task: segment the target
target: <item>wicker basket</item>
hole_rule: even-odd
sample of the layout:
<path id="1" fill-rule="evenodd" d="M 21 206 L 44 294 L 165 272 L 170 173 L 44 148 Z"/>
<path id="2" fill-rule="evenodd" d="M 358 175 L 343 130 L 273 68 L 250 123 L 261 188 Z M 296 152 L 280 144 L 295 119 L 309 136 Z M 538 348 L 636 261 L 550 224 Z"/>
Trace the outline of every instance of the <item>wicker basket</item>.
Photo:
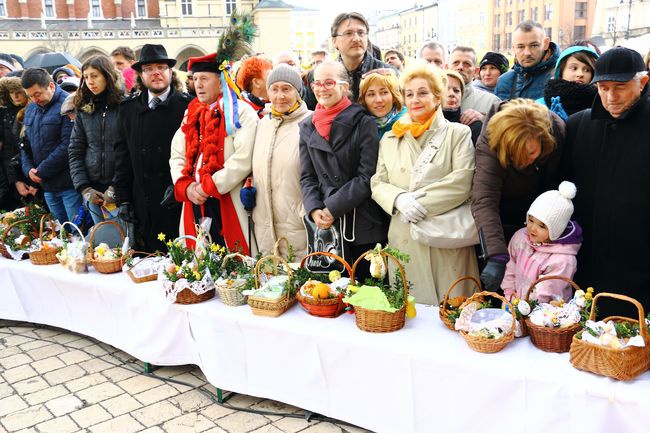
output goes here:
<path id="1" fill-rule="evenodd" d="M 281 315 L 291 307 L 295 302 L 296 298 L 287 290 L 286 294 L 278 299 L 272 300 L 251 296 L 249 296 L 247 301 L 252 310 L 253 314 L 262 316 L 273 317 L 277 317 Z M 255 287 L 259 289 L 259 274 L 263 263 L 269 261 L 273 261 L 273 273 L 277 276 L 278 268 L 278 263 L 284 265 L 288 276 L 288 286 L 291 287 L 291 281 L 292 271 L 286 260 L 280 256 L 270 255 L 260 259 L 257 263 L 254 271 L 255 281 Z"/>
<path id="2" fill-rule="evenodd" d="M 345 310 L 345 304 L 342 300 L 344 296 L 341 292 L 336 298 L 318 299 L 302 296 L 299 289 L 296 296 L 303 309 L 311 315 L 319 317 L 334 318 L 340 316 Z M 300 267 L 303 267 L 310 256 L 322 255 L 330 257 L 340 262 L 344 266 L 350 276 L 352 271 L 350 265 L 341 257 L 331 253 L 318 251 L 309 254 L 304 257 L 300 263 Z"/>
<path id="3" fill-rule="evenodd" d="M 382 251 L 381 254 L 384 258 L 391 258 L 397 265 L 402 278 L 404 294 L 404 305 L 398 310 L 394 312 L 390 312 L 375 310 L 371 310 L 359 307 L 355 307 L 355 320 L 358 328 L 364 331 L 377 333 L 388 332 L 393 332 L 402 329 L 405 324 L 406 307 L 408 300 L 408 285 L 404 269 L 401 263 L 393 256 Z M 358 265 L 365 256 L 373 251 L 368 251 L 357 258 L 351 269 L 350 276 L 350 281 L 355 281 L 354 274 Z"/>
<path id="4" fill-rule="evenodd" d="M 49 222 L 51 232 L 53 237 L 55 234 L 55 228 L 54 224 L 49 216 L 43 215 L 40 220 L 39 237 L 41 249 L 30 253 L 30 261 L 35 265 L 46 265 L 57 264 L 58 262 L 56 255 L 62 248 L 55 248 L 51 247 L 46 249 L 43 248 L 43 236 L 45 228 L 45 221 Z"/>
<path id="5" fill-rule="evenodd" d="M 448 302 L 450 294 L 454 287 L 455 287 L 462 282 L 468 280 L 473 282 L 475 286 L 473 291 L 477 292 L 480 291 L 481 285 L 479 281 L 475 277 L 471 276 L 463 276 L 454 281 L 450 286 L 446 292 L 443 300 L 439 307 L 439 316 L 444 325 L 450 330 L 455 331 L 454 323 L 448 317 L 450 312 L 447 309 Z M 463 297 L 462 302 L 466 301 L 467 297 Z"/>
<path id="6" fill-rule="evenodd" d="M 60 260 L 57 254 L 57 259 L 61 265 L 65 266 L 69 270 L 75 273 L 84 273 L 88 271 L 87 267 L 88 261 L 88 256 L 86 253 L 83 258 L 79 260 L 75 259 L 74 262 L 70 262 L 68 257 L 68 262 Z M 69 221 L 65 221 L 61 226 L 59 236 L 62 241 L 64 240 L 64 236 L 66 236 L 66 232 L 63 228 L 67 225 L 71 226 L 79 235 L 81 240 L 86 244 L 86 239 L 83 233 L 79 227 L 74 223 Z"/>
<path id="7" fill-rule="evenodd" d="M 215 283 L 215 287 L 217 288 L 221 300 L 225 305 L 234 307 L 239 306 L 246 305 L 248 296 L 242 294 L 242 289 L 247 284 L 245 280 L 241 282 L 230 284 L 223 284 Z M 230 260 L 237 258 L 246 259 L 246 256 L 239 253 L 232 253 L 225 256 L 222 263 L 222 268 Z"/>
<path id="8" fill-rule="evenodd" d="M 514 326 L 516 319 L 513 307 L 504 297 L 494 292 L 484 291 L 474 294 L 463 303 L 461 308 L 463 308 L 471 303 L 471 302 L 478 301 L 482 298 L 493 297 L 503 302 L 509 307 L 509 311 L 513 318 L 513 325 L 510 331 L 502 337 L 498 339 L 493 339 L 477 336 L 468 335 L 470 334 L 464 330 L 459 331 L 469 346 L 469 347 L 478 352 L 485 353 L 495 353 L 500 351 L 509 343 L 514 340 Z"/>
<path id="9" fill-rule="evenodd" d="M 212 299 L 215 295 L 216 291 L 214 288 L 207 291 L 199 295 L 195 294 L 190 288 L 186 288 L 177 293 L 175 303 L 187 305 L 200 303 Z M 180 236 L 173 241 L 175 243 L 185 239 L 190 239 L 188 240 L 194 241 L 194 246 L 198 240 L 196 237 L 189 235 L 184 235 Z"/>
<path id="10" fill-rule="evenodd" d="M 570 350 L 570 361 L 575 368 L 620 380 L 630 380 L 650 369 L 650 340 L 644 319 L 645 315 L 643 307 L 637 300 L 623 295 L 608 293 L 598 293 L 593 300 L 590 315 L 590 320 L 596 320 L 596 305 L 599 298 L 613 298 L 629 302 L 636 306 L 639 314 L 639 320 L 617 316 L 607 317 L 605 321 L 612 320 L 616 322 L 625 322 L 638 323 L 640 327 L 640 332 L 646 347 L 631 346 L 620 349 L 606 347 L 587 342 L 579 338 L 581 332 L 574 335 Z"/>
<path id="11" fill-rule="evenodd" d="M 132 256 L 136 254 L 143 254 L 145 255 L 140 262 L 137 263 L 128 269 L 126 272 L 133 282 L 137 284 L 157 280 L 158 276 L 158 272 L 153 274 L 140 277 L 137 276 L 131 271 L 142 263 L 144 259 L 152 257 L 156 257 L 161 256 L 159 252 L 152 253 L 148 253 L 139 251 L 135 251 L 131 250 L 128 254 Z"/>
<path id="12" fill-rule="evenodd" d="M 93 226 L 89 238 L 89 254 L 88 261 L 99 273 L 107 274 L 121 272 L 128 253 L 119 258 L 106 260 L 102 259 L 94 259 L 94 238 L 96 233 L 99 228 L 105 225 L 111 225 L 117 228 L 122 239 L 123 242 L 125 238 L 124 233 L 120 225 L 113 221 L 103 221 Z"/>
<path id="13" fill-rule="evenodd" d="M 533 324 L 527 316 L 524 322 L 526 331 L 530 336 L 533 345 L 542 350 L 548 352 L 563 353 L 569 351 L 573 337 L 581 329 L 580 322 L 567 327 L 559 328 L 541 326 Z M 525 299 L 527 303 L 535 286 L 540 283 L 547 280 L 558 279 L 564 281 L 568 284 L 575 290 L 580 290 L 579 286 L 574 282 L 566 277 L 558 276 L 546 276 L 539 279 L 532 283 L 526 293 Z"/>
<path id="14" fill-rule="evenodd" d="M 13 259 L 7 248 L 5 244 L 6 237 L 14 226 L 26 222 L 30 221 L 27 219 L 22 219 L 14 222 L 7 227 L 0 237 L 0 254 L 4 257 L 8 259 Z M 34 228 L 34 236 L 38 236 L 36 228 Z M 24 255 L 23 258 L 27 258 Z"/>

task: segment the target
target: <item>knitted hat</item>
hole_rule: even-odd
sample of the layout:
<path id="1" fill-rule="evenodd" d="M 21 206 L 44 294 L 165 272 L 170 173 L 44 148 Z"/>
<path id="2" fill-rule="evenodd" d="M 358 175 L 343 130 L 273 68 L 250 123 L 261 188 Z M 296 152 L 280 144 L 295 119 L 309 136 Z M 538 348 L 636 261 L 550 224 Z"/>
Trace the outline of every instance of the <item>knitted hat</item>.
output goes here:
<path id="1" fill-rule="evenodd" d="M 558 190 L 553 190 L 547 191 L 538 196 L 529 208 L 527 215 L 535 217 L 547 226 L 550 240 L 553 241 L 557 240 L 566 228 L 573 213 L 574 207 L 571 200 L 575 197 L 576 191 L 576 186 L 572 183 L 564 180 L 559 186 Z"/>
<path id="2" fill-rule="evenodd" d="M 488 64 L 495 66 L 502 74 L 507 72 L 509 68 L 509 62 L 507 58 L 499 53 L 490 51 L 485 54 L 481 60 L 479 65 L 481 69 Z"/>
<path id="3" fill-rule="evenodd" d="M 279 64 L 273 68 L 267 78 L 266 86 L 268 90 L 272 84 L 280 81 L 289 83 L 300 93 L 302 86 L 302 81 L 300 76 L 298 72 L 292 67 L 287 64 L 281 63 L 283 64 Z"/>

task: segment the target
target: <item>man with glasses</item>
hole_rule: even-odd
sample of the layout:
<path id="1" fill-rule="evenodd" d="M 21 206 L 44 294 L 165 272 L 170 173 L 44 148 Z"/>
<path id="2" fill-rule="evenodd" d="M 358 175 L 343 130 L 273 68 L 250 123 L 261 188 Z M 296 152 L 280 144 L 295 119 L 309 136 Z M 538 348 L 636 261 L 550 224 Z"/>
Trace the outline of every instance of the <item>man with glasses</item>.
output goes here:
<path id="1" fill-rule="evenodd" d="M 129 234 L 134 237 L 138 248 L 148 252 L 163 249 L 163 244 L 157 240 L 157 234 L 161 232 L 172 238 L 177 236 L 180 207 L 168 207 L 174 202 L 171 176 L 169 170 L 170 147 L 172 138 L 180 126 L 184 113 L 191 99 L 189 96 L 176 90 L 178 82 L 171 69 L 177 60 L 168 58 L 165 48 L 161 45 L 145 44 L 142 49 L 139 61 L 131 66 L 138 74 L 138 81 L 142 87 L 142 92 L 125 100 L 120 107 L 119 123 L 120 127 L 120 138 L 116 144 L 116 164 L 114 181 L 116 201 L 120 207 L 120 218 L 135 225 L 135 233 Z"/>
<path id="2" fill-rule="evenodd" d="M 549 36 L 545 35 L 544 29 L 541 24 L 529 20 L 519 24 L 513 33 L 512 47 L 515 54 L 516 61 L 513 69 L 500 76 L 494 93 L 502 100 L 521 98 L 537 99 L 544 96 L 544 88 L 549 79 L 553 76 L 556 63 L 559 57 L 559 50 L 556 44 L 552 43 Z"/>
<path id="3" fill-rule="evenodd" d="M 369 49 L 370 44 L 368 39 L 369 25 L 364 16 L 355 12 L 338 14 L 331 27 L 331 35 L 333 44 L 339 52 L 339 60 L 344 66 L 348 73 L 352 95 L 351 100 L 355 102 L 358 100 L 361 77 L 364 73 L 374 69 L 391 67 L 373 56 Z M 309 85 L 306 90 L 305 101 L 309 109 L 314 110 L 317 103 L 313 90 Z M 310 85 L 313 81 L 313 70 L 307 76 L 307 80 Z"/>

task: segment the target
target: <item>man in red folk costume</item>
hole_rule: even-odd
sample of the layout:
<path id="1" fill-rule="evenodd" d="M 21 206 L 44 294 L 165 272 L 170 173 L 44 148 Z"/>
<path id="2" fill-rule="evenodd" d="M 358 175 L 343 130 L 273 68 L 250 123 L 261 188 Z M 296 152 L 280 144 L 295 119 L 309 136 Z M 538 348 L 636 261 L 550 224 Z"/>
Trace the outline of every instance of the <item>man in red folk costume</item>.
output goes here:
<path id="1" fill-rule="evenodd" d="M 252 254 L 245 236 L 247 229 L 247 214 L 240 198 L 240 192 L 245 180 L 251 174 L 252 154 L 258 117 L 250 105 L 238 99 L 239 93 L 229 74 L 230 62 L 248 45 L 240 33 L 232 36 L 233 24 L 220 42 L 220 47 L 239 46 L 238 50 L 221 49 L 218 53 L 189 59 L 188 70 L 192 72 L 197 96 L 189 105 L 181 126 L 172 140 L 170 166 L 176 200 L 183 203 L 180 231 L 187 235 L 196 235 L 195 224 L 200 224 L 206 217 L 211 219 L 209 232 L 214 242 L 246 254 Z M 235 43 L 224 42 L 224 37 L 236 39 Z"/>

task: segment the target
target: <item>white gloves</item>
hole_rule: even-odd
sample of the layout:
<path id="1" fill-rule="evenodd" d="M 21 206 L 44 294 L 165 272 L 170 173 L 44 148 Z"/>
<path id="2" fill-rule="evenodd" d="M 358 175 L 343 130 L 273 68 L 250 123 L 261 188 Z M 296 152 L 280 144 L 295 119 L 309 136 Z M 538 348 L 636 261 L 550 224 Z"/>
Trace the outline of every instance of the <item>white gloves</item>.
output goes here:
<path id="1" fill-rule="evenodd" d="M 427 214 L 427 210 L 416 200 L 425 195 L 423 192 L 406 192 L 398 195 L 394 203 L 395 209 L 400 212 L 402 221 L 406 223 L 416 223 L 424 219 Z"/>

